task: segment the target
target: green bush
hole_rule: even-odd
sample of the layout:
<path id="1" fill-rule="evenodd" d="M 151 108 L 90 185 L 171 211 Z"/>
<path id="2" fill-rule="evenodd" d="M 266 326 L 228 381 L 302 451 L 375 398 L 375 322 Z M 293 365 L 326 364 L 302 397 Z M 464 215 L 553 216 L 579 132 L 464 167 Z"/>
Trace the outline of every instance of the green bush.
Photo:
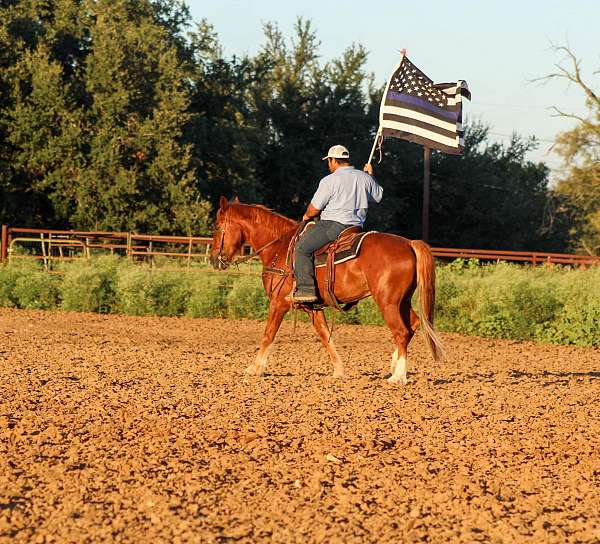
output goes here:
<path id="1" fill-rule="evenodd" d="M 356 309 L 358 316 L 359 323 L 364 324 L 381 325 L 386 324 L 379 308 L 373 299 L 370 296 L 369 298 L 362 300 L 358 305 Z"/>
<path id="2" fill-rule="evenodd" d="M 149 291 L 148 287 L 149 283 L 150 271 L 131 267 L 120 267 L 116 287 L 116 308 L 118 312 L 128 315 L 150 315 L 152 312 L 153 304 L 149 297 Z"/>
<path id="3" fill-rule="evenodd" d="M 187 274 L 172 272 L 159 272 L 129 264 L 125 264 L 119 268 L 116 286 L 116 306 L 119 312 L 129 315 L 141 316 L 146 315 L 169 316 L 180 316 L 185 314 L 186 307 L 190 294 L 189 282 Z"/>
<path id="4" fill-rule="evenodd" d="M 64 275 L 60 290 L 62 300 L 61 307 L 65 310 L 87 312 L 109 313 L 114 311 L 117 307 L 116 294 L 117 272 L 121 258 L 114 256 L 103 256 L 93 260 L 84 260 L 71 263 L 63 267 Z"/>
<path id="5" fill-rule="evenodd" d="M 59 305 L 66 310 L 105 312 L 119 312 L 130 315 L 250 318 L 265 319 L 268 313 L 268 302 L 259 276 L 235 276 L 226 272 L 218 274 L 202 271 L 201 267 L 174 272 L 167 269 L 139 264 L 117 257 L 101 257 L 60 266 L 61 275 L 49 274 L 35 261 L 16 261 L 0 267 L 0 306 L 51 310 Z M 458 260 L 449 265 L 438 266 L 436 289 L 436 326 L 441 330 L 492 337 L 600 347 L 600 268 L 581 270 L 558 267 L 525 267 L 509 264 L 479 265 L 474 261 Z M 337 323 L 384 324 L 379 307 L 369 298 L 362 301 L 348 313 L 336 314 L 328 310 L 328 319 Z M 300 312 L 295 316 L 300 320 L 306 320 L 304 313 Z"/>
<path id="6" fill-rule="evenodd" d="M 44 271 L 37 270 L 19 269 L 13 292 L 19 308 L 28 309 L 34 309 L 51 310 L 57 308 L 59 304 L 59 286 L 60 278 L 55 275 L 51 275 Z"/>
<path id="7" fill-rule="evenodd" d="M 12 267 L 0 265 L 0 307 L 6 307 L 10 308 L 18 306 L 18 301 L 14 291 L 18 275 L 17 271 Z"/>
<path id="8" fill-rule="evenodd" d="M 214 274 L 196 274 L 190 281 L 190 294 L 187 304 L 186 315 L 192 317 L 226 317 L 228 313 L 228 306 L 227 297 L 233 281 L 231 276 L 222 275 L 220 277 Z"/>
<path id="9" fill-rule="evenodd" d="M 339 312 L 333 317 L 334 310 L 330 310 L 328 313 L 328 319 L 334 319 L 335 323 L 344 324 L 350 324 L 357 325 L 361 323 L 358 305 L 347 311 Z"/>
<path id="10" fill-rule="evenodd" d="M 264 319 L 268 314 L 268 300 L 261 282 L 258 277 L 250 276 L 239 276 L 234 281 L 231 289 L 227 296 L 227 316 L 233 318 L 245 318 Z"/>
<path id="11" fill-rule="evenodd" d="M 571 343 L 583 346 L 600 346 L 600 320 L 598 314 L 600 307 L 600 298 L 594 286 L 600 284 L 600 269 L 576 270 L 558 267 L 529 268 L 504 263 L 476 267 L 454 264 L 438 268 L 436 315 L 438 327 L 442 330 L 492 337 L 522 340 L 527 339 L 558 343 Z"/>
<path id="12" fill-rule="evenodd" d="M 540 340 L 554 343 L 571 344 L 588 347 L 600 347 L 600 267 L 585 271 L 572 271 L 566 274 L 562 282 L 555 281 L 554 289 L 561 303 L 553 321 L 537 335 Z"/>

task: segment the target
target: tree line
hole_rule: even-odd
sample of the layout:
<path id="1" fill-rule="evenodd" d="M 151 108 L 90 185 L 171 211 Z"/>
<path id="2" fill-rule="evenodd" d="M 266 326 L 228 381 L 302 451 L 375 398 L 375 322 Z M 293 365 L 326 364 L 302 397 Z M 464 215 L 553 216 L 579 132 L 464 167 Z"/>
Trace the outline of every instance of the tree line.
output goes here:
<path id="1" fill-rule="evenodd" d="M 368 71 L 368 53 L 362 45 L 350 44 L 340 57 L 325 62 L 320 58 L 318 36 L 309 20 L 298 19 L 292 37 L 285 37 L 274 23 L 264 25 L 264 42 L 257 54 L 226 58 L 214 28 L 205 20 L 193 26 L 188 8 L 182 0 L 4 0 L 0 6 L 0 222 L 24 226 L 46 226 L 159 233 L 208 234 L 211 230 L 212 214 L 220 195 L 237 196 L 244 202 L 262 203 L 290 217 L 299 218 L 326 170 L 320 159 L 331 144 L 346 144 L 358 168 L 366 161 L 376 128 L 382 88 Z M 548 189 L 548 167 L 527 160 L 527 152 L 536 146 L 535 139 L 515 135 L 507 144 L 492 143 L 487 125 L 477 122 L 468 126 L 463 156 L 432 155 L 431 243 L 457 247 L 554 250 L 576 249 L 583 233 L 590 237 L 589 214 L 569 192 Z M 419 238 L 422 194 L 422 148 L 394 139 L 386 142 L 384 162 L 376 166 L 376 175 L 385 190 L 383 203 L 370 212 L 368 228 L 398 233 L 411 238 Z"/>

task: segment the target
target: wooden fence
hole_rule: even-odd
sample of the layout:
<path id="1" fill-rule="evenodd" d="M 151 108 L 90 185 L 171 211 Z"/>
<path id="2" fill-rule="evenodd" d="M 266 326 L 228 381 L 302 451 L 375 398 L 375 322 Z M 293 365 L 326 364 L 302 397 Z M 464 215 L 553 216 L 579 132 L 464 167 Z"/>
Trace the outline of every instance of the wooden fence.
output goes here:
<path id="1" fill-rule="evenodd" d="M 112 253 L 140 259 L 160 256 L 182 258 L 189 264 L 193 261 L 207 261 L 210 251 L 211 238 L 199 237 L 151 235 L 117 232 L 58 230 L 10 227 L 2 226 L 2 246 L 0 252 L 1 260 L 24 259 L 37 259 L 46 262 L 57 260 L 70 260 L 90 257 L 95 254 Z"/>
<path id="2" fill-rule="evenodd" d="M 101 253 L 115 253 L 138 259 L 147 259 L 159 257 L 182 258 L 189 267 L 193 262 L 208 262 L 212 238 L 206 237 L 167 236 L 116 232 L 56 230 L 10 227 L 4 224 L 1 231 L 0 248 L 0 261 L 15 259 L 36 259 L 43 260 L 45 264 L 55 260 L 69 260 L 88 257 Z M 433 254 L 440 259 L 453 260 L 458 258 L 491 261 L 504 261 L 537 264 L 557 264 L 581 266 L 600 265 L 600 256 L 592 256 L 556 253 L 470 249 L 461 249 L 433 247 Z"/>
<path id="3" fill-rule="evenodd" d="M 556 264 L 586 266 L 600 265 L 600 256 L 596 256 L 556 253 L 513 251 L 474 249 L 459 249 L 434 247 L 432 250 L 434 255 L 439 258 L 452 259 L 474 259 L 486 261 L 500 261 L 529 263 L 534 265 L 543 264 Z"/>

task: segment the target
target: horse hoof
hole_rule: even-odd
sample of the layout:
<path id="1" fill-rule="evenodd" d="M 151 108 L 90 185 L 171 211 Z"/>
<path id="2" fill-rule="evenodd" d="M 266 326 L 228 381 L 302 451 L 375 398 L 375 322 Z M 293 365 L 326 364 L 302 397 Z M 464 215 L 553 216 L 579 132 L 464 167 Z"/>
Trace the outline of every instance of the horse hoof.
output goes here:
<path id="1" fill-rule="evenodd" d="M 391 383 L 399 385 L 406 385 L 408 380 L 407 380 L 406 376 L 399 377 L 395 377 L 392 375 L 386 380 L 390 383 Z"/>
<path id="2" fill-rule="evenodd" d="M 335 379 L 342 380 L 346 378 L 346 376 L 345 372 L 334 372 L 333 374 L 333 378 Z"/>
<path id="3" fill-rule="evenodd" d="M 246 368 L 245 373 L 246 375 L 253 376 L 260 376 L 263 374 L 263 370 L 253 365 L 251 365 Z"/>

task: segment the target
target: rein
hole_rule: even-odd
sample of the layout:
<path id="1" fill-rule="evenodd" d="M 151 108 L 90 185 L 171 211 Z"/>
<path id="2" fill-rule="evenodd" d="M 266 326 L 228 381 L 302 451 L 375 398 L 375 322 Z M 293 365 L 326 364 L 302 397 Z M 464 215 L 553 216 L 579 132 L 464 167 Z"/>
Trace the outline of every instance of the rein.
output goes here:
<path id="1" fill-rule="evenodd" d="M 272 240 L 255 251 L 248 255 L 243 257 L 240 257 L 230 262 L 231 265 L 237 265 L 241 263 L 245 262 L 258 255 L 265 249 L 277 242 L 281 239 L 281 236 L 273 240 Z"/>
<path id="2" fill-rule="evenodd" d="M 267 243 L 259 248 L 248 255 L 241 257 L 239 257 L 231 261 L 225 261 L 222 257 L 223 242 L 224 242 L 227 223 L 227 219 L 224 227 L 218 227 L 221 232 L 221 239 L 219 247 L 218 260 L 223 264 L 227 266 L 235 265 L 236 266 L 253 258 L 259 255 L 263 251 L 269 247 L 282 239 L 285 233 Z"/>

